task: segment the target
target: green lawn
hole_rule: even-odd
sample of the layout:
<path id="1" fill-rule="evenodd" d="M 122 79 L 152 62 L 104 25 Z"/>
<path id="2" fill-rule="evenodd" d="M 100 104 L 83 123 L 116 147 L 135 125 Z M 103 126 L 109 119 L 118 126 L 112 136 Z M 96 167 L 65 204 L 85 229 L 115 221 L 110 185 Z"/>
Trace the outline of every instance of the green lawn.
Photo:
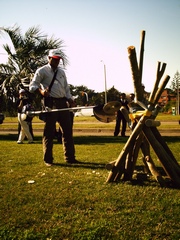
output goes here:
<path id="1" fill-rule="evenodd" d="M 1 200 L 0 209 L 0 239 L 33 240 L 59 240 L 63 239 L 74 240 L 78 239 L 87 240 L 105 240 L 109 239 L 126 240 L 136 239 L 143 240 L 157 239 L 176 240 L 180 239 L 180 216 L 179 212 L 180 204 L 180 193 L 179 189 L 171 188 L 161 188 L 157 182 L 150 175 L 147 181 L 137 181 L 135 177 L 132 182 L 106 183 L 109 172 L 105 168 L 105 164 L 116 159 L 121 151 L 126 142 L 126 138 L 117 138 L 106 136 L 74 136 L 77 159 L 83 163 L 76 165 L 67 165 L 63 160 L 63 156 L 62 145 L 55 141 L 54 148 L 54 157 L 56 165 L 52 167 L 48 168 L 43 164 L 42 155 L 41 136 L 35 136 L 35 144 L 25 144 L 20 145 L 16 144 L 17 137 L 15 133 L 9 135 L 0 135 L 1 152 L 0 167 L 1 174 L 0 179 Z M 177 160 L 180 164 L 180 154 L 179 149 L 180 137 L 164 137 Z M 141 155 L 139 154 L 136 170 L 141 170 L 143 165 Z M 153 151 L 151 151 L 152 157 L 157 167 L 161 170 L 161 166 Z M 32 179 L 35 183 L 27 183 Z"/>

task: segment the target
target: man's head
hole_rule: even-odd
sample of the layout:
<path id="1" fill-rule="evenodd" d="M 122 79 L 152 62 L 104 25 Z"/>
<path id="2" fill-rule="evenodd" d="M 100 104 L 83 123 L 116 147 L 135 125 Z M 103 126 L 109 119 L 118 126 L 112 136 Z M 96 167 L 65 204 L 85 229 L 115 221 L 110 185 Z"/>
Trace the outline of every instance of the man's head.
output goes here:
<path id="1" fill-rule="evenodd" d="M 61 51 L 58 49 L 51 49 L 49 52 L 48 57 L 51 58 L 58 59 L 59 61 L 62 57 Z"/>
<path id="2" fill-rule="evenodd" d="M 135 98 L 135 94 L 134 93 L 130 93 L 130 95 L 129 95 L 131 100 L 134 100 Z"/>
<path id="3" fill-rule="evenodd" d="M 120 97 L 121 99 L 125 99 L 126 98 L 126 94 L 125 93 L 121 93 Z"/>
<path id="4" fill-rule="evenodd" d="M 62 59 L 60 50 L 56 49 L 53 49 L 49 51 L 48 58 L 49 63 L 53 69 L 56 69 L 58 67 L 60 60 L 61 59 Z"/>

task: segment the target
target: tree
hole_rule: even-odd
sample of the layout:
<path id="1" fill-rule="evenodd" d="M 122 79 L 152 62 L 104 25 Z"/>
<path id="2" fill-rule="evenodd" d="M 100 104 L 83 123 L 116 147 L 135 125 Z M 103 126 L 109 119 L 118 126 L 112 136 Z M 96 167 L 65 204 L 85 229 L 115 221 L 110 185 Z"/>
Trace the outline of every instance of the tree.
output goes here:
<path id="1" fill-rule="evenodd" d="M 8 56 L 8 60 L 6 64 L 0 64 L 0 91 L 5 95 L 6 103 L 3 104 L 6 109 L 2 109 L 12 113 L 13 113 L 15 99 L 16 99 L 19 88 L 24 87 L 24 82 L 29 83 L 33 75 L 37 68 L 47 63 L 47 56 L 49 49 L 59 48 L 61 50 L 63 59 L 63 64 L 65 67 L 68 63 L 68 59 L 63 50 L 63 41 L 59 39 L 50 38 L 45 34 L 41 32 L 39 27 L 32 27 L 27 30 L 23 36 L 20 27 L 15 26 L 11 28 L 0 28 L 0 34 L 6 33 L 9 37 L 12 43 L 12 48 L 9 44 L 4 44 L 3 47 L 6 52 Z"/>
<path id="2" fill-rule="evenodd" d="M 82 106 L 87 104 L 90 105 L 94 105 L 93 99 L 94 93 L 95 95 L 94 90 L 89 89 L 85 86 L 84 85 L 76 86 L 70 85 L 70 88 L 72 95 L 76 97 L 76 101 L 77 105 L 81 105 Z"/>
<path id="3" fill-rule="evenodd" d="M 108 93 L 108 101 L 118 101 L 120 97 L 120 93 L 115 87 L 114 89 L 114 85 L 113 87 L 109 89 L 107 95 Z"/>
<path id="4" fill-rule="evenodd" d="M 171 88 L 174 92 L 176 95 L 176 112 L 178 116 L 179 114 L 180 109 L 179 104 L 180 104 L 179 101 L 179 97 L 180 81 L 180 75 L 178 71 L 175 73 L 175 74 L 173 79 L 171 83 Z"/>
<path id="5" fill-rule="evenodd" d="M 177 71 L 174 76 L 173 80 L 172 80 L 170 88 L 175 92 L 177 92 L 177 88 L 178 90 L 180 87 L 180 73 Z"/>

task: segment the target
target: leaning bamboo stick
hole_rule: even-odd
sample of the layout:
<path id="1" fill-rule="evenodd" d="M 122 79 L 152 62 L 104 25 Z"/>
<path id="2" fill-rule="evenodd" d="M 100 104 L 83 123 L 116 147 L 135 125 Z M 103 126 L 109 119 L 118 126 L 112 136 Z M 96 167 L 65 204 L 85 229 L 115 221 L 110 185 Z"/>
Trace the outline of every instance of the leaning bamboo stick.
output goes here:
<path id="1" fill-rule="evenodd" d="M 150 155 L 149 157 L 148 154 L 145 158 L 146 162 L 151 173 L 156 180 L 160 185 L 161 187 L 165 187 L 166 186 L 166 182 L 165 181 L 161 175 L 158 171 Z"/>
<path id="2" fill-rule="evenodd" d="M 146 126 L 149 127 L 157 127 L 161 125 L 160 121 L 156 121 L 152 119 L 147 119 L 145 123 Z"/>
<path id="3" fill-rule="evenodd" d="M 126 158 L 130 148 L 131 148 L 131 145 L 134 144 L 137 137 L 140 133 L 142 130 L 144 123 L 145 122 L 147 118 L 146 116 L 142 116 L 138 122 L 134 130 L 130 136 L 124 147 L 118 157 L 115 164 L 112 173 L 111 171 L 108 177 L 107 182 L 113 182 L 117 175 L 121 165 L 122 167 L 125 163 Z"/>
<path id="4" fill-rule="evenodd" d="M 127 155 L 126 160 L 124 173 L 123 180 L 126 181 L 127 181 L 132 179 L 132 177 L 129 171 L 129 167 L 132 163 L 133 159 L 133 151 L 135 143 L 133 145 L 132 144 L 128 154 Z"/>
<path id="5" fill-rule="evenodd" d="M 156 74 L 156 78 L 153 90 L 150 95 L 149 100 L 149 102 L 153 103 L 153 100 L 157 91 L 158 91 L 158 87 L 163 74 L 164 74 L 165 69 L 166 67 L 166 63 L 163 63 L 163 65 L 161 69 L 160 70 L 161 62 L 158 62 L 157 70 Z"/>
<path id="6" fill-rule="evenodd" d="M 126 171 L 125 170 L 124 180 L 131 180 L 132 178 L 132 176 L 134 171 L 138 156 L 139 152 L 142 142 L 143 138 L 143 134 L 141 132 L 136 139 L 134 146 L 132 146 L 132 152 L 130 156 L 127 160 Z"/>
<path id="7" fill-rule="evenodd" d="M 142 129 L 146 137 L 154 150 L 160 161 L 166 173 L 171 179 L 171 180 L 179 186 L 180 186 L 180 178 L 172 165 L 173 160 L 170 157 L 166 152 L 163 147 L 157 140 L 153 134 L 150 128 L 149 128 L 144 125 Z"/>
<path id="8" fill-rule="evenodd" d="M 154 106 L 155 105 L 158 103 L 159 99 L 162 94 L 162 93 L 164 90 L 164 89 L 168 82 L 170 78 L 171 77 L 167 75 L 162 82 L 158 90 L 155 95 L 153 102 Z"/>
<path id="9" fill-rule="evenodd" d="M 138 66 L 139 70 L 139 74 L 140 80 L 138 80 L 142 83 L 143 66 L 144 53 L 144 49 L 145 35 L 145 31 L 143 31 L 145 30 L 141 31 L 140 47 L 140 53 L 139 64 L 139 68 Z"/>
<path id="10" fill-rule="evenodd" d="M 141 100 L 143 97 L 143 90 L 141 86 L 140 72 L 139 71 L 137 59 L 136 55 L 136 51 L 134 46 L 130 46 L 129 48 L 128 46 L 128 52 L 129 56 L 130 64 L 132 75 L 133 82 L 134 86 L 134 92 L 137 100 Z"/>
<path id="11" fill-rule="evenodd" d="M 154 133 L 153 134 L 155 137 L 160 143 L 167 153 L 171 158 L 173 162 L 171 163 L 173 164 L 178 175 L 180 176 L 180 166 L 174 156 L 172 152 L 168 146 L 165 141 L 161 136 L 158 130 L 156 129 L 158 128 L 153 128 L 150 130 Z"/>
<path id="12" fill-rule="evenodd" d="M 160 173 L 158 171 L 150 155 L 150 150 L 148 141 L 145 139 L 142 144 L 141 147 L 142 153 L 143 151 L 144 158 L 149 169 L 151 173 L 156 180 L 160 185 L 160 186 L 164 187 L 166 185 L 164 180 Z"/>

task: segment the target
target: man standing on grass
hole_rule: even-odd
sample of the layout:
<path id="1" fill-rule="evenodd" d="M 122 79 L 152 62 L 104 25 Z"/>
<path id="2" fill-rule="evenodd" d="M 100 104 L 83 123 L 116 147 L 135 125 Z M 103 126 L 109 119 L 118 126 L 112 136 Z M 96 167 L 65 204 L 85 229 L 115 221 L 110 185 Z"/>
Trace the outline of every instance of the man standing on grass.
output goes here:
<path id="1" fill-rule="evenodd" d="M 49 50 L 48 60 L 48 64 L 47 64 L 36 70 L 35 74 L 31 83 L 29 87 L 30 92 L 39 92 L 44 99 L 44 106 L 53 109 L 60 109 L 68 107 L 67 103 L 72 107 L 74 107 L 74 101 L 69 88 L 66 77 L 65 72 L 58 66 L 62 55 L 61 56 L 61 51 L 57 49 Z M 79 162 L 75 158 L 75 151 L 72 133 L 72 125 L 70 113 L 69 111 L 62 111 L 60 112 L 51 112 L 47 113 L 43 136 L 43 147 L 44 161 L 47 166 L 52 166 L 53 162 L 53 140 L 55 131 L 56 123 L 57 122 L 59 123 L 62 133 L 62 140 L 64 152 L 64 157 L 66 162 L 71 164 Z"/>
<path id="2" fill-rule="evenodd" d="M 123 114 L 119 109 L 117 112 L 116 123 L 114 132 L 114 136 L 118 136 L 118 135 L 120 132 L 121 123 L 122 121 L 121 136 L 124 137 L 125 137 L 126 128 L 127 126 L 127 122 Z M 126 98 L 126 94 L 124 93 L 123 92 L 120 96 L 120 102 L 122 106 L 124 106 L 127 111 L 129 111 L 128 102 Z"/>

